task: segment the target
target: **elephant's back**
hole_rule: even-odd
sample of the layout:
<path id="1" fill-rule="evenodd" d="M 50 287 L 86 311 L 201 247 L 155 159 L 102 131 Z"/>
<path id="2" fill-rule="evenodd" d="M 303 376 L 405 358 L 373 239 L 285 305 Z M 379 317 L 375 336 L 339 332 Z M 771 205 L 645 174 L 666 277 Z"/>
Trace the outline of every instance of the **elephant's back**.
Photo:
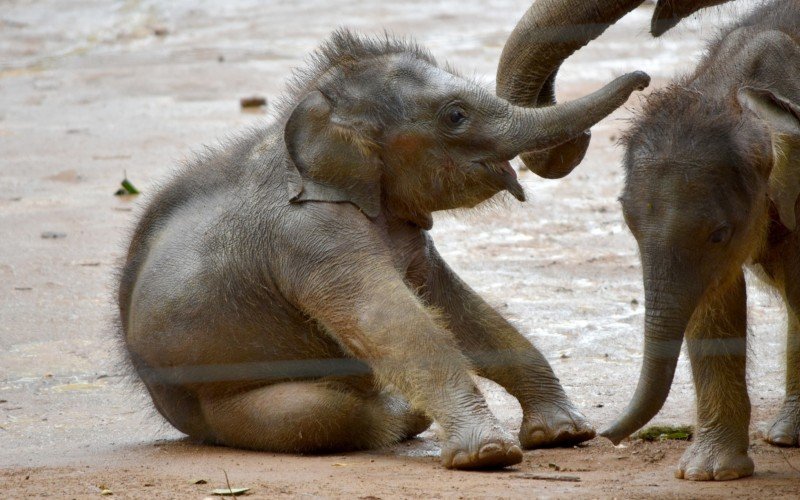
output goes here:
<path id="1" fill-rule="evenodd" d="M 286 350 L 283 337 L 308 337 L 308 321 L 283 297 L 264 264 L 264 250 L 270 247 L 274 226 L 281 224 L 281 207 L 289 204 L 289 196 L 282 182 L 280 150 L 267 130 L 239 140 L 218 151 L 206 154 L 180 172 L 157 193 L 149 204 L 135 231 L 121 275 L 119 301 L 123 340 L 134 361 L 150 365 L 208 363 L 216 360 L 242 362 L 264 359 Z"/>

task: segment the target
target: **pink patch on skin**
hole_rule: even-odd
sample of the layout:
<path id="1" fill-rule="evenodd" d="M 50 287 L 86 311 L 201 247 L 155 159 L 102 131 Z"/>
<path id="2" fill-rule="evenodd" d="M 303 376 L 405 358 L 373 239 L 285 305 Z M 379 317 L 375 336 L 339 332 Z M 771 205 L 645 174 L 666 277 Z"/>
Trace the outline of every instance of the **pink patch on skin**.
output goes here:
<path id="1" fill-rule="evenodd" d="M 512 178 L 516 179 L 517 178 L 517 174 L 516 172 L 511 165 L 509 161 L 506 161 L 499 164 L 502 170 L 509 174 Z"/>

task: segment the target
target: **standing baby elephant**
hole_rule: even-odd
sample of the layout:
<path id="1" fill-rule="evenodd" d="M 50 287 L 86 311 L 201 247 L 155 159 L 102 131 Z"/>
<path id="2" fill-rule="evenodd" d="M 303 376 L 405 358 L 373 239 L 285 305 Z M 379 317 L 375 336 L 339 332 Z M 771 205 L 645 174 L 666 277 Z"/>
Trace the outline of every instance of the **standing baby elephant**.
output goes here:
<path id="1" fill-rule="evenodd" d="M 642 260 L 646 306 L 644 363 L 636 392 L 625 414 L 603 434 L 616 443 L 649 421 L 660 409 L 668 394 L 685 332 L 697 396 L 697 436 L 681 460 L 677 476 L 692 480 L 732 479 L 753 474 L 753 462 L 747 455 L 750 409 L 745 374 L 747 317 L 743 265 L 750 263 L 783 298 L 788 312 L 786 399 L 767 435 L 767 442 L 782 446 L 797 446 L 800 435 L 800 233 L 797 229 L 797 210 L 800 180 L 800 4 L 792 0 L 779 0 L 766 4 L 727 30 L 712 44 L 696 72 L 651 96 L 626 139 L 626 182 L 621 200 L 625 220 L 637 240 Z"/>
<path id="2" fill-rule="evenodd" d="M 476 85 L 438 67 L 427 51 L 396 40 L 367 40 L 339 30 L 315 56 L 313 65 L 297 77 L 276 123 L 206 155 L 180 173 L 151 202 L 133 236 L 121 278 L 119 304 L 125 346 L 158 411 L 179 430 L 207 442 L 252 449 L 291 452 L 321 452 L 380 447 L 420 433 L 435 419 L 444 431 L 443 464 L 453 468 L 503 467 L 522 461 L 520 446 L 499 426 L 470 375 L 476 373 L 498 382 L 520 401 L 525 416 L 519 436 L 523 447 L 573 444 L 594 437 L 594 431 L 568 399 L 545 359 L 522 335 L 460 280 L 440 257 L 427 233 L 433 211 L 474 206 L 505 189 L 521 201 L 525 196 L 508 161 L 522 151 L 546 147 L 576 136 L 622 104 L 633 90 L 648 85 L 644 73 L 626 74 L 591 96 L 544 110 L 516 108 Z"/>

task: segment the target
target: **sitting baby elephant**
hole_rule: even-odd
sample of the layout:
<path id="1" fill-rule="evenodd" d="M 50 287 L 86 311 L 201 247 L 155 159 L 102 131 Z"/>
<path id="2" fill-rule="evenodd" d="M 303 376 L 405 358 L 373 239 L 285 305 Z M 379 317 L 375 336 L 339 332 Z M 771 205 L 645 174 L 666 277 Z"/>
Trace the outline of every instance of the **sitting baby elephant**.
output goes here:
<path id="1" fill-rule="evenodd" d="M 424 431 L 434 419 L 444 431 L 442 462 L 449 468 L 503 467 L 522 461 L 520 446 L 498 424 L 472 378 L 473 372 L 498 382 L 520 401 L 525 416 L 519 436 L 523 447 L 573 444 L 592 438 L 595 432 L 568 399 L 544 357 L 523 336 L 458 278 L 439 256 L 428 234 L 433 211 L 474 206 L 505 189 L 521 201 L 525 196 L 508 161 L 522 151 L 552 146 L 579 134 L 623 103 L 634 89 L 647 86 L 648 76 L 640 72 L 624 75 L 596 93 L 573 102 L 544 109 L 518 109 L 480 87 L 438 67 L 427 51 L 401 41 L 362 39 L 341 30 L 316 54 L 312 67 L 297 76 L 276 122 L 206 155 L 182 171 L 153 198 L 136 230 L 120 277 L 119 306 L 125 346 L 158 411 L 180 431 L 206 442 L 251 449 L 288 452 L 326 452 L 382 447 Z"/>

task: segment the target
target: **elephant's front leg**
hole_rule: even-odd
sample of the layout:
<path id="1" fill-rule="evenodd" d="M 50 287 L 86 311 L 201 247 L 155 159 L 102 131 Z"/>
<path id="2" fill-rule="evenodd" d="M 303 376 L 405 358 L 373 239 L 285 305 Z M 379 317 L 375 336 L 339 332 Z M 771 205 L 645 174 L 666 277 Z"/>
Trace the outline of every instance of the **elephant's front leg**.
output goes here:
<path id="1" fill-rule="evenodd" d="M 697 422 L 694 441 L 685 452 L 676 473 L 677 477 L 692 480 L 728 480 L 753 475 L 753 462 L 747 454 L 749 441 L 748 430 L 750 415 L 750 405 L 746 382 L 746 294 L 744 277 L 740 274 L 736 282 L 712 303 L 701 305 L 694 315 L 687 331 L 687 341 L 697 398 Z"/>
<path id="2" fill-rule="evenodd" d="M 458 347 L 456 339 L 406 285 L 387 259 L 355 257 L 351 261 L 366 263 L 359 266 L 320 266 L 310 272 L 304 286 L 295 288 L 295 295 L 307 314 L 318 322 L 322 328 L 351 354 L 369 365 L 377 382 L 387 390 L 398 391 L 411 405 L 412 410 L 422 411 L 439 423 L 444 433 L 445 442 L 442 447 L 442 462 L 447 468 L 469 469 L 502 467 L 516 464 L 522 460 L 522 453 L 515 441 L 497 422 L 471 376 L 471 364 Z M 325 286 L 308 286 L 321 282 Z"/>
<path id="3" fill-rule="evenodd" d="M 547 360 L 523 335 L 465 284 L 432 249 L 431 264 L 431 274 L 427 293 L 429 301 L 444 312 L 450 328 L 454 333 L 462 350 L 471 360 L 478 370 L 479 375 L 498 383 L 520 402 L 523 412 L 523 419 L 519 436 L 523 448 L 534 448 L 572 445 L 591 439 L 595 436 L 595 430 L 571 402 L 565 393 Z"/>

